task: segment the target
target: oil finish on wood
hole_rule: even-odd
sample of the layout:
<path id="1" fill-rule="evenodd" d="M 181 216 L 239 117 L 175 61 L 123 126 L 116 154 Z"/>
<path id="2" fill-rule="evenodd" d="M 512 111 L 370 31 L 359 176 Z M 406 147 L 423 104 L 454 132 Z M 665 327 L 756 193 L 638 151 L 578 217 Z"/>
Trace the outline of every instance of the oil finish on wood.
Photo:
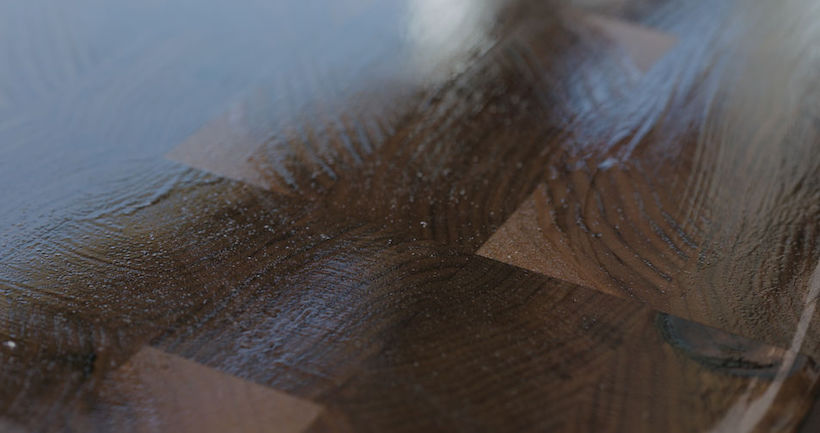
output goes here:
<path id="1" fill-rule="evenodd" d="M 820 424 L 820 310 L 820 8 L 814 0 L 567 0 L 425 0 L 278 2 L 243 0 L 115 2 L 34 0 L 0 5 L 0 379 L 0 432 L 417 432 L 815 432 Z"/>

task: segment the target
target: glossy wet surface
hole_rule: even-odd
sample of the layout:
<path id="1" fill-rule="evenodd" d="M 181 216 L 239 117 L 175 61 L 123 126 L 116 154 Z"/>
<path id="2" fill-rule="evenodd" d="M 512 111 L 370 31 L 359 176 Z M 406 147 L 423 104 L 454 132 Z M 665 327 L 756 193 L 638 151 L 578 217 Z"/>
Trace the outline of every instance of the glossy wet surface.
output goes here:
<path id="1" fill-rule="evenodd" d="M 815 402 L 820 358 L 820 269 L 820 6 L 811 0 L 763 1 L 440 1 L 430 0 L 281 2 L 57 2 L 41 0 L 0 5 L 0 342 L 0 431 L 220 431 L 230 425 L 241 431 L 812 431 L 820 424 Z"/>

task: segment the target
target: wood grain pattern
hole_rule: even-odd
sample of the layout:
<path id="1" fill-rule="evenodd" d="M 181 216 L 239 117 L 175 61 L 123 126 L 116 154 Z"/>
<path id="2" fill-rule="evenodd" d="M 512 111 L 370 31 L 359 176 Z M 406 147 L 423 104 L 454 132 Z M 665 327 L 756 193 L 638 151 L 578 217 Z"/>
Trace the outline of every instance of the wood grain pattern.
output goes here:
<path id="1" fill-rule="evenodd" d="M 758 398 L 775 381 L 782 381 L 782 389 L 757 428 L 762 431 L 794 429 L 815 391 L 818 369 L 810 359 L 800 356 L 777 378 L 786 352 L 647 309 L 640 304 L 541 276 L 373 225 L 341 221 L 319 208 L 303 209 L 249 187 L 221 182 L 199 187 L 183 201 L 167 200 L 150 219 L 171 218 L 194 198 L 230 200 L 241 212 L 218 208 L 212 214 L 190 219 L 182 232 L 159 234 L 169 267 L 189 270 L 175 281 L 159 276 L 124 280 L 97 294 L 131 299 L 132 310 L 123 310 L 100 324 L 119 322 L 142 324 L 129 332 L 120 327 L 120 341 L 99 344 L 86 363 L 72 367 L 93 385 L 81 396 L 106 385 L 104 353 L 131 347 L 152 331 L 157 346 L 228 373 L 326 405 L 354 431 L 477 430 L 604 430 L 653 431 L 660 426 L 672 431 L 699 431 L 718 423 L 739 397 Z M 202 293 L 203 297 L 186 299 L 188 314 L 176 315 L 177 302 L 149 302 L 146 297 L 162 298 L 165 293 Z M 29 366 L 44 355 L 28 354 L 26 370 L 29 391 L 49 392 L 54 385 L 38 380 Z M 254 243 L 236 243 L 237 234 L 254 233 Z M 69 404 L 82 414 L 89 396 Z M 199 229 L 215 225 L 223 228 L 218 233 Z M 205 250 L 217 254 L 202 261 Z M 132 304 L 143 299 L 151 308 Z M 18 406 L 18 417 L 30 413 Z M 150 225 L 141 236 L 150 238 Z M 33 344 L 21 338 L 21 347 Z"/>
<path id="2" fill-rule="evenodd" d="M 0 416 L 0 426 L 29 431 L 148 429 L 136 403 L 125 404 L 114 425 L 103 419 L 122 395 L 160 385 L 161 373 L 138 379 L 149 386 L 134 390 L 124 375 L 148 353 L 166 352 L 196 384 L 228 392 L 239 382 L 262 394 L 283 392 L 324 409 L 307 431 L 793 431 L 813 428 L 820 348 L 816 301 L 820 293 L 820 176 L 817 76 L 818 9 L 809 0 L 692 2 L 683 0 L 546 2 L 345 1 L 286 7 L 265 2 L 108 6 L 97 23 L 83 13 L 96 8 L 90 0 L 41 19 L 36 6 L 6 6 L 1 32 L 0 55 L 13 60 L 0 66 L 0 140 L 0 180 L 10 186 L 0 213 Z M 212 407 L 204 394 L 187 419 L 175 398 L 159 400 L 158 430 L 171 430 Z M 664 49 L 638 50 L 600 20 L 651 40 Z M 214 174 L 167 161 L 167 150 L 183 142 L 168 156 Z"/>

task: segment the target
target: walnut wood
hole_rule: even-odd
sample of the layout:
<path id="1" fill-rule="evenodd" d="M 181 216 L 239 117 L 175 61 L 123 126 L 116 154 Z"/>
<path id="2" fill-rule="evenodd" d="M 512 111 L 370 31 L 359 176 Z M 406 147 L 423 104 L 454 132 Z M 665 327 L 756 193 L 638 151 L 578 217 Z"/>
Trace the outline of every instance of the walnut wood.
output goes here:
<path id="1" fill-rule="evenodd" d="M 211 4 L 98 8 L 89 1 L 43 15 L 38 2 L 7 6 L 0 15 L 0 181 L 10 185 L 0 211 L 0 431 L 123 431 L 154 427 L 139 414 L 156 409 L 159 430 L 198 429 L 208 398 L 147 402 L 128 374 L 146 352 L 177 361 L 207 390 L 284 393 L 323 410 L 307 431 L 812 431 L 817 413 L 820 295 L 820 142 L 816 8 L 808 1 L 579 1 L 577 5 L 523 0 L 471 3 L 456 10 L 425 1 L 323 2 L 321 10 L 241 2 L 227 9 Z M 165 380 L 149 372 L 144 381 L 161 396 L 175 396 L 184 374 Z M 190 418 L 172 416 L 193 400 Z"/>

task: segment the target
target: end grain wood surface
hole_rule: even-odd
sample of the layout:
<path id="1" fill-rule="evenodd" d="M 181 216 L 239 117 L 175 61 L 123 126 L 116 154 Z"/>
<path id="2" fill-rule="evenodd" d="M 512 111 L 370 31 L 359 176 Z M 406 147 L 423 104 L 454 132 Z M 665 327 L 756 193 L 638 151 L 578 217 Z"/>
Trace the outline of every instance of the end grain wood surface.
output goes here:
<path id="1" fill-rule="evenodd" d="M 424 0 L 283 2 L 231 1 L 114 2 L 33 0 L 0 5 L 0 316 L 0 431 L 325 431 L 812 432 L 818 427 L 820 248 L 820 10 L 813 0 L 717 0 L 438 1 Z"/>

